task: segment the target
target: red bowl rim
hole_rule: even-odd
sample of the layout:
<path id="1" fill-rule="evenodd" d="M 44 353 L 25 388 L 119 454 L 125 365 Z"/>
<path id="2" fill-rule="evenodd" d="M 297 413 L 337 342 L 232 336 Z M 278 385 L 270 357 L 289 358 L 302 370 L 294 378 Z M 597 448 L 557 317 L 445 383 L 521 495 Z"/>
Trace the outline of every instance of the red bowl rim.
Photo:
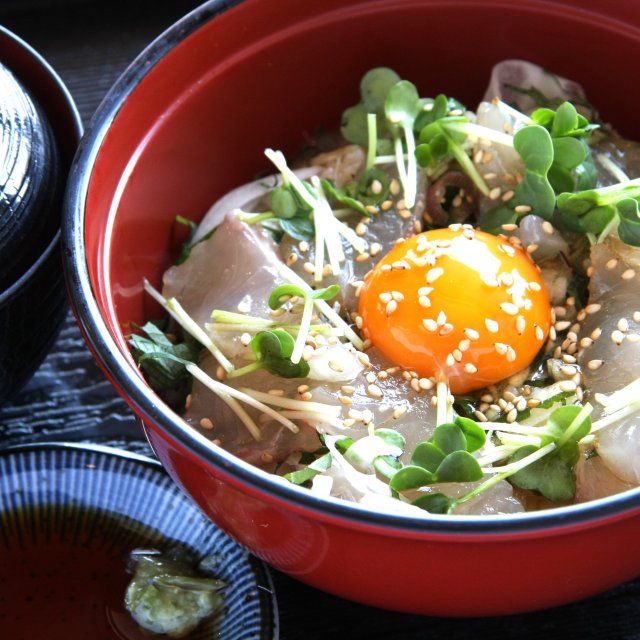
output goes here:
<path id="1" fill-rule="evenodd" d="M 213 468 L 217 474 L 237 487 L 246 487 L 252 492 L 271 497 L 299 512 L 312 514 L 319 519 L 331 519 L 347 526 L 372 528 L 414 537 L 446 534 L 461 537 L 469 535 L 509 536 L 578 529 L 640 514 L 640 488 L 585 503 L 541 511 L 499 516 L 430 516 L 421 518 L 395 513 L 387 514 L 341 500 L 321 498 L 304 489 L 275 480 L 272 476 L 242 461 L 222 449 L 209 446 L 185 425 L 182 419 L 157 398 L 120 350 L 101 314 L 90 279 L 84 243 L 85 209 L 92 172 L 103 141 L 120 108 L 141 81 L 163 57 L 202 26 L 242 1 L 210 0 L 185 16 L 156 38 L 123 73 L 105 97 L 86 129 L 72 165 L 65 199 L 63 225 L 63 248 L 65 275 L 73 309 L 87 344 L 110 381 L 144 423 L 158 429 L 186 452 Z M 544 0 L 529 0 L 529 4 L 548 5 Z M 576 6 L 567 8 L 575 12 Z"/>

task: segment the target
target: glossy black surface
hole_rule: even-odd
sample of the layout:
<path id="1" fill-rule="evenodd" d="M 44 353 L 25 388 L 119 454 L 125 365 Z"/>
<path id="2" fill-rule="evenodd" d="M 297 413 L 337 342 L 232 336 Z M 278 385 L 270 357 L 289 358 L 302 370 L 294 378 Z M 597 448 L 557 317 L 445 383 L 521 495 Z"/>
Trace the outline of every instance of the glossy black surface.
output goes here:
<path id="1" fill-rule="evenodd" d="M 0 185 L 0 402 L 11 396 L 29 379 L 50 350 L 65 318 L 68 306 L 63 280 L 59 235 L 63 191 L 72 153 L 80 136 L 81 126 L 78 113 L 68 92 L 46 61 L 26 43 L 6 28 L 0 28 L 0 118 L 2 123 Z"/>
<path id="2" fill-rule="evenodd" d="M 282 640 L 341 638 L 352 640 L 424 639 L 428 640 L 501 639 L 505 640 L 564 637 L 584 640 L 609 639 L 640 640 L 640 580 L 633 581 L 595 598 L 547 611 L 518 616 L 457 620 L 397 614 L 354 604 L 322 593 L 275 572 L 274 576 L 281 618 L 281 635 Z M 14 30 L 42 52 L 62 76 L 74 97 L 85 122 L 91 115 L 110 86 L 136 54 L 173 21 L 197 5 L 196 1 L 176 0 L 97 1 L 99 0 L 0 2 L 0 23 Z M 150 452 L 136 421 L 124 402 L 118 397 L 97 367 L 83 341 L 73 320 L 69 315 L 51 354 L 22 392 L 0 410 L 0 445 L 51 438 L 104 443 L 144 453 Z M 349 550 L 345 548 L 345 560 L 348 564 Z"/>

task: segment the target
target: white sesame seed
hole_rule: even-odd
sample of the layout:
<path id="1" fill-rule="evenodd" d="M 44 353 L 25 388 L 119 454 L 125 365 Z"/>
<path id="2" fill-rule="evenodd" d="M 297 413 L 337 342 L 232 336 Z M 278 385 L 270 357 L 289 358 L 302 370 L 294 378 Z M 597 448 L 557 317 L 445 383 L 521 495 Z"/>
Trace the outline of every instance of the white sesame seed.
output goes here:
<path id="1" fill-rule="evenodd" d="M 447 317 L 444 311 L 441 310 L 438 314 L 436 321 L 439 326 L 443 326 L 447 321 Z"/>
<path id="2" fill-rule="evenodd" d="M 418 301 L 420 306 L 427 308 L 431 307 L 431 303 L 430 299 L 426 296 L 422 295 L 424 296 L 419 296 L 419 297 Z"/>
<path id="3" fill-rule="evenodd" d="M 433 333 L 434 332 L 438 330 L 438 324 L 435 320 L 431 319 L 423 319 L 422 322 L 423 327 L 428 331 Z"/>
<path id="4" fill-rule="evenodd" d="M 436 267 L 429 270 L 426 275 L 426 281 L 430 284 L 434 282 L 444 274 L 444 270 L 440 267 Z"/>
<path id="5" fill-rule="evenodd" d="M 370 247 L 369 248 L 369 253 L 371 256 L 375 256 L 379 254 L 380 253 L 382 249 L 382 245 L 379 243 L 372 243 Z"/>
<path id="6" fill-rule="evenodd" d="M 577 385 L 574 381 L 568 380 L 564 380 L 564 381 L 559 382 L 558 387 L 561 391 L 566 392 L 576 391 L 577 387 Z"/>
<path id="7" fill-rule="evenodd" d="M 458 348 L 461 352 L 465 352 L 466 351 L 470 348 L 471 342 L 469 339 L 464 339 L 459 342 L 458 347 Z"/>
<path id="8" fill-rule="evenodd" d="M 500 355 L 506 355 L 507 351 L 508 351 L 508 347 L 505 343 L 497 342 L 495 343 L 494 344 L 494 348 L 496 352 Z"/>
<path id="9" fill-rule="evenodd" d="M 445 364 L 450 367 L 453 367 L 455 364 L 455 360 L 452 354 L 450 353 L 446 355 Z"/>
<path id="10" fill-rule="evenodd" d="M 434 290 L 434 288 L 432 287 L 420 287 L 418 290 L 418 295 L 421 296 L 427 296 L 431 294 Z"/>
<path id="11" fill-rule="evenodd" d="M 202 428 L 208 430 L 213 429 L 214 426 L 212 420 L 206 417 L 200 420 L 199 423 Z"/>
<path id="12" fill-rule="evenodd" d="M 452 323 L 450 323 L 446 322 L 445 324 L 441 326 L 438 332 L 439 336 L 444 336 L 448 335 L 453 332 L 454 327 Z"/>
<path id="13" fill-rule="evenodd" d="M 404 415 L 407 411 L 407 407 L 404 405 L 400 405 L 395 407 L 392 414 L 394 419 L 398 419 Z"/>
<path id="14" fill-rule="evenodd" d="M 251 342 L 252 338 L 250 334 L 245 332 L 241 335 L 240 340 L 241 344 L 245 346 L 248 346 Z"/>
<path id="15" fill-rule="evenodd" d="M 617 266 L 618 262 L 618 260 L 614 258 L 613 258 L 609 260 L 608 260 L 605 265 L 607 269 L 612 270 Z"/>
<path id="16" fill-rule="evenodd" d="M 621 345 L 624 340 L 624 335 L 621 331 L 617 330 L 615 330 L 611 333 L 611 337 L 612 341 L 617 345 Z"/>
<path id="17" fill-rule="evenodd" d="M 499 330 L 499 324 L 495 320 L 487 318 L 485 318 L 485 325 L 487 329 L 490 333 L 497 333 Z"/>
<path id="18" fill-rule="evenodd" d="M 592 314 L 599 312 L 601 309 L 601 305 L 596 303 L 594 303 L 587 305 L 584 309 L 585 313 L 589 315 Z"/>
<path id="19" fill-rule="evenodd" d="M 499 305 L 502 311 L 508 314 L 509 315 L 517 315 L 519 311 L 518 307 L 514 304 L 509 302 L 504 302 Z"/>
<path id="20" fill-rule="evenodd" d="M 466 363 L 463 368 L 466 373 L 469 374 L 473 374 L 477 373 L 478 369 L 474 364 L 470 363 Z"/>
<path id="21" fill-rule="evenodd" d="M 434 384 L 429 378 L 426 378 L 422 377 L 424 378 L 419 378 L 418 381 L 419 387 L 423 390 L 429 390 L 433 388 Z"/>
<path id="22" fill-rule="evenodd" d="M 554 326 L 556 331 L 561 332 L 566 330 L 570 327 L 572 323 L 569 321 L 558 321 L 560 322 L 556 322 Z"/>
<path id="23" fill-rule="evenodd" d="M 370 396 L 374 398 L 379 399 L 383 397 L 383 393 L 381 389 L 376 385 L 374 384 L 370 384 L 367 388 L 367 392 Z"/>
<path id="24" fill-rule="evenodd" d="M 480 336 L 479 332 L 474 329 L 470 328 L 465 328 L 463 331 L 466 336 L 469 340 L 474 341 L 478 340 Z"/>
<path id="25" fill-rule="evenodd" d="M 358 352 L 357 358 L 366 368 L 370 367 L 371 365 L 369 356 L 365 353 L 361 352 Z"/>
<path id="26" fill-rule="evenodd" d="M 541 285 L 537 282 L 533 281 L 528 283 L 528 288 L 532 291 L 537 291 L 535 292 L 541 291 Z"/>
<path id="27" fill-rule="evenodd" d="M 353 400 L 350 397 L 346 396 L 340 396 L 339 398 L 339 402 L 345 406 L 349 406 L 353 404 Z"/>
<path id="28" fill-rule="evenodd" d="M 531 211 L 532 210 L 531 206 L 527 205 L 516 205 L 518 206 L 514 207 L 514 211 L 518 213 L 527 213 Z"/>
<path id="29" fill-rule="evenodd" d="M 630 334 L 626 334 L 626 340 L 631 343 L 636 343 L 640 342 L 640 334 L 636 333 L 628 333 Z"/>
<path id="30" fill-rule="evenodd" d="M 515 361 L 517 356 L 515 351 L 511 346 L 507 346 L 507 349 L 506 358 L 508 362 L 513 362 Z"/>
<path id="31" fill-rule="evenodd" d="M 634 278 L 636 274 L 635 270 L 633 269 L 626 269 L 621 275 L 621 279 L 626 280 L 630 280 Z"/>
<path id="32" fill-rule="evenodd" d="M 522 335 L 526 327 L 526 321 L 524 317 L 525 316 L 519 315 L 516 319 L 516 330 L 519 335 Z"/>
<path id="33" fill-rule="evenodd" d="M 629 327 L 629 325 L 628 321 L 624 318 L 620 318 L 617 323 L 617 328 L 619 331 L 624 332 L 628 331 Z"/>
<path id="34" fill-rule="evenodd" d="M 315 272 L 315 268 L 314 264 L 310 262 L 306 262 L 303 267 L 304 271 L 310 274 L 314 274 Z"/>

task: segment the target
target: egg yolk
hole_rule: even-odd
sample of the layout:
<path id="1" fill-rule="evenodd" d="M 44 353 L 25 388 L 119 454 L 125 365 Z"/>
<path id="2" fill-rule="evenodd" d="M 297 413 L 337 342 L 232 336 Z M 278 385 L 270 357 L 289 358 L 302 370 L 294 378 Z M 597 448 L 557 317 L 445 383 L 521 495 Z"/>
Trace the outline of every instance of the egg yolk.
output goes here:
<path id="1" fill-rule="evenodd" d="M 428 231 L 398 242 L 367 276 L 361 290 L 359 308 L 364 336 L 392 362 L 423 377 L 447 380 L 453 394 L 461 394 L 494 384 L 527 367 L 543 346 L 551 326 L 550 302 L 537 267 L 526 251 L 512 244 L 503 236 L 495 236 L 475 229 L 468 225 L 453 225 L 447 228 Z"/>

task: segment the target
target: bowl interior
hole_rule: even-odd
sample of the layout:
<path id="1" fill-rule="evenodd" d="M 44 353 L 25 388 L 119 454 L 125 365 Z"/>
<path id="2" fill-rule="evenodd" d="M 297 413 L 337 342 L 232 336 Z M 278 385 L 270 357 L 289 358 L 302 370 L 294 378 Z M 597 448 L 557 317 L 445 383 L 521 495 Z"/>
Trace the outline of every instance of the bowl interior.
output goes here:
<path id="1" fill-rule="evenodd" d="M 640 138 L 640 130 L 632 101 L 622 99 L 618 77 L 632 77 L 640 50 L 640 28 L 595 14 L 576 5 L 525 0 L 516 4 L 503 1 L 424 0 L 370 1 L 310 3 L 280 2 L 282 10 L 275 10 L 273 2 L 249 0 L 209 20 L 220 8 L 220 2 L 208 3 L 147 51 L 117 84 L 92 125 L 84 154 L 92 167 L 80 181 L 85 214 L 83 240 L 90 285 L 99 311 L 98 331 L 104 322 L 120 352 L 109 373 L 124 392 L 137 372 L 127 350 L 125 335 L 130 322 L 141 323 L 157 312 L 141 292 L 144 277 L 158 285 L 162 273 L 175 256 L 172 238 L 176 214 L 198 221 L 211 203 L 226 191 L 269 167 L 262 153 L 265 147 L 279 148 L 291 157 L 318 130 L 337 130 L 343 108 L 357 102 L 359 78 L 370 67 L 388 65 L 416 83 L 423 96 L 446 92 L 474 108 L 484 91 L 492 65 L 505 58 L 525 58 L 582 83 L 594 105 L 627 136 Z M 112 357 L 98 341 L 93 344 L 103 362 Z"/>

